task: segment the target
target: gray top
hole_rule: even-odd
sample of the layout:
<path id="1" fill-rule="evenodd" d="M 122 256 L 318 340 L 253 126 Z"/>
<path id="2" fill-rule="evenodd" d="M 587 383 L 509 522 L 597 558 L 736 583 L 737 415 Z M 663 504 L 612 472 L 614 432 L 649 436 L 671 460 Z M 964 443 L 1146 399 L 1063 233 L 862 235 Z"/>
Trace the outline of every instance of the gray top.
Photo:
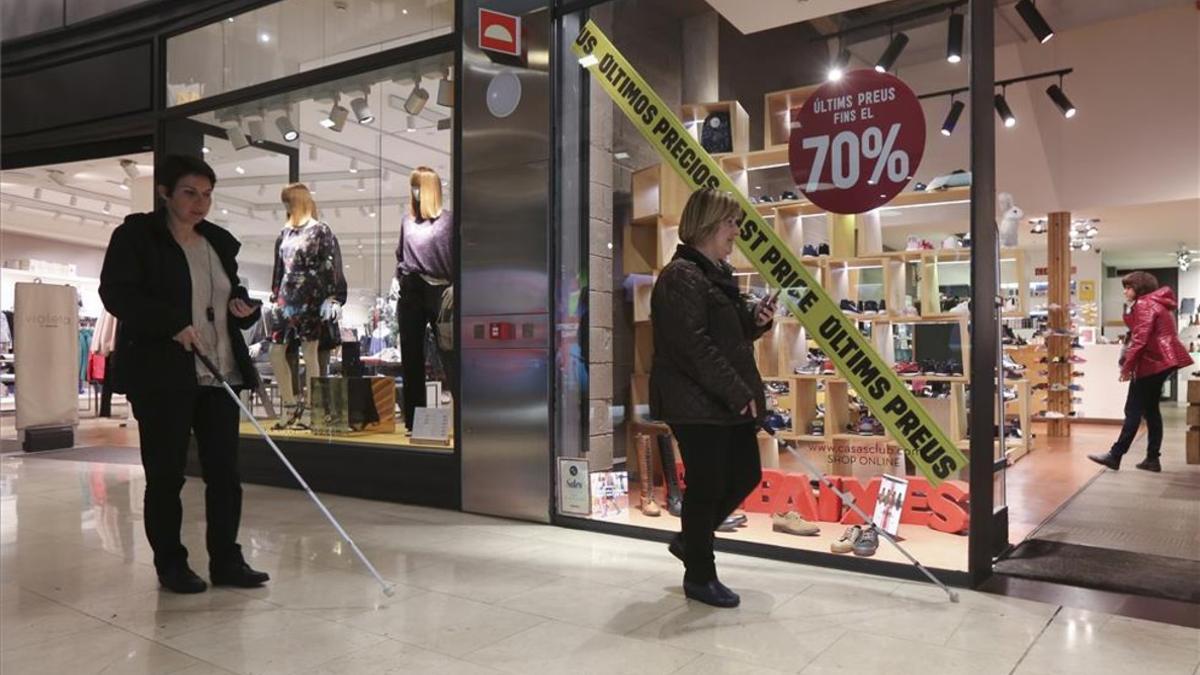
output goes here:
<path id="1" fill-rule="evenodd" d="M 397 263 L 396 278 L 413 273 L 422 275 L 431 283 L 447 283 L 453 279 L 454 271 L 452 248 L 454 221 L 450 211 L 444 209 L 442 214 L 434 220 L 418 220 L 412 217 L 411 213 L 405 213 L 401 226 L 400 240 L 396 251 Z"/>
<path id="2" fill-rule="evenodd" d="M 228 325 L 228 306 L 233 285 L 220 265 L 218 256 L 204 236 L 196 236 L 189 243 L 180 242 L 188 263 L 192 289 L 192 324 L 199 334 L 203 350 L 222 372 L 228 382 L 233 386 L 242 384 L 242 378 L 233 354 Z M 201 386 L 221 386 L 200 360 L 196 359 L 197 378 Z M 207 310 L 210 306 L 213 310 L 214 321 L 208 321 Z"/>

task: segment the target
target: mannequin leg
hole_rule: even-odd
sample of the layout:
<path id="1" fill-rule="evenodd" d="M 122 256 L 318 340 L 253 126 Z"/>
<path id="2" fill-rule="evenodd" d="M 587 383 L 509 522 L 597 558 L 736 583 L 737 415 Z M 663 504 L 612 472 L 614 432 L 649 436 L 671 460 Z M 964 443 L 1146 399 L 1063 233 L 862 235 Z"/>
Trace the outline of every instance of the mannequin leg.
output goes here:
<path id="1" fill-rule="evenodd" d="M 416 408 L 425 406 L 425 329 L 428 322 L 424 312 L 421 297 L 421 288 L 407 276 L 402 284 L 402 294 L 398 302 L 400 351 L 402 360 L 404 424 L 407 430 L 411 432 Z"/>
<path id="2" fill-rule="evenodd" d="M 296 400 L 292 370 L 287 358 L 287 346 L 283 344 L 276 344 L 272 343 L 269 349 L 269 357 L 278 385 L 285 409 L 296 406 Z"/>
<path id="3" fill-rule="evenodd" d="M 321 366 L 321 362 L 319 344 L 319 340 L 311 340 L 302 342 L 302 350 L 305 366 L 305 391 L 311 396 L 311 387 L 313 378 L 323 376 L 324 372 Z"/>

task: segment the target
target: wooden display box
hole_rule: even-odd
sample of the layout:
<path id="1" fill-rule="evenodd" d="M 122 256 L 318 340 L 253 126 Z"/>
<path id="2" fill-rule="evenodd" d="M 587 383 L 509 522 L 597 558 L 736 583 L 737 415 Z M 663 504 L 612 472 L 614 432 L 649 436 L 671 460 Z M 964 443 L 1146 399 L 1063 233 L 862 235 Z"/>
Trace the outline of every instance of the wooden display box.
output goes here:
<path id="1" fill-rule="evenodd" d="M 695 139 L 699 142 L 701 135 L 701 128 L 708 115 L 715 112 L 723 112 L 728 114 L 730 119 L 732 139 L 732 153 L 745 153 L 749 151 L 749 115 L 738 101 L 723 101 L 721 102 L 683 104 L 680 109 L 680 119 Z"/>
<path id="2" fill-rule="evenodd" d="M 632 197 L 633 201 L 632 216 L 634 225 L 654 227 L 661 225 L 677 226 L 684 207 L 691 191 L 681 178 L 667 165 L 657 164 L 633 172 L 631 179 Z"/>
<path id="3" fill-rule="evenodd" d="M 1191 404 L 1200 404 L 1200 378 L 1193 378 L 1188 380 L 1187 393 L 1187 401 Z"/>
<path id="4" fill-rule="evenodd" d="M 1187 427 L 1200 428 L 1200 404 L 1194 403 L 1189 405 L 1187 412 Z"/>
<path id="5" fill-rule="evenodd" d="M 1191 429 L 1187 431 L 1186 440 L 1186 460 L 1188 464 L 1200 464 L 1200 429 Z"/>
<path id="6" fill-rule="evenodd" d="M 769 148 L 787 147 L 792 129 L 792 111 L 801 107 L 808 98 L 818 89 L 820 85 L 810 85 L 781 91 L 767 93 L 764 100 L 765 132 L 764 147 Z"/>

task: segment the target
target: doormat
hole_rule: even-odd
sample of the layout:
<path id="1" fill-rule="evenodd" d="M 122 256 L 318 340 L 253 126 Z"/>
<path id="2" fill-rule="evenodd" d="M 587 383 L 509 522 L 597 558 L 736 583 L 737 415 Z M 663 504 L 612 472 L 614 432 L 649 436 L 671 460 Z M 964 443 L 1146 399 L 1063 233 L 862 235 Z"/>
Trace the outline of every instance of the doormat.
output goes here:
<path id="1" fill-rule="evenodd" d="M 68 449 L 25 453 L 24 459 L 44 459 L 128 465 L 141 465 L 140 448 L 121 446 L 90 446 Z"/>
<path id="2" fill-rule="evenodd" d="M 1134 595 L 1150 596 L 1200 604 L 1200 561 L 1137 553 L 1036 539 L 1030 539 L 1017 546 L 1009 556 L 995 564 L 994 571 L 1001 574 Z"/>

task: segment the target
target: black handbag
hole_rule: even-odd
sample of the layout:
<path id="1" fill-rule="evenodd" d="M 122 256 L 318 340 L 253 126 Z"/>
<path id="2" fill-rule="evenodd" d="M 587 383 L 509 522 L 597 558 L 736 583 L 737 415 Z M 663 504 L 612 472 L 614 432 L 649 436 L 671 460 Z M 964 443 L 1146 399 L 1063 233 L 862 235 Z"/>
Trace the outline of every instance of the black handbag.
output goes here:
<path id="1" fill-rule="evenodd" d="M 701 130 L 700 141 L 703 148 L 710 153 L 728 153 L 733 151 L 732 132 L 730 118 L 728 112 L 713 112 L 706 117 Z"/>

